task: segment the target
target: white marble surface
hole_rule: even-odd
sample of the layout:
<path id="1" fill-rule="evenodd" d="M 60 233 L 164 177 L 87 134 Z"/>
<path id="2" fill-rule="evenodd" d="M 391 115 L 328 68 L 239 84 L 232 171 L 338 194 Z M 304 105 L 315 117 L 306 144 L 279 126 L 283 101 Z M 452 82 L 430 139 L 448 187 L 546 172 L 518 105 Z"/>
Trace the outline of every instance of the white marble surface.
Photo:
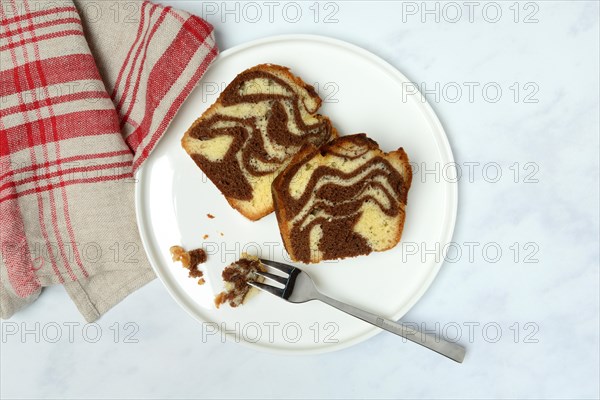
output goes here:
<path id="1" fill-rule="evenodd" d="M 458 262 L 446 263 L 429 291 L 404 319 L 454 334 L 458 325 L 469 354 L 461 366 L 385 333 L 351 348 L 325 355 L 292 357 L 262 353 L 235 343 L 222 343 L 218 335 L 202 340 L 200 325 L 177 306 L 157 280 L 130 296 L 99 321 L 102 334 L 95 344 L 95 326 L 83 332 L 84 322 L 61 288 L 48 288 L 37 302 L 2 325 L 0 368 L 0 398 L 217 398 L 399 398 L 599 398 L 599 216 L 598 212 L 599 150 L 599 7 L 597 2 L 545 1 L 519 5 L 519 20 L 516 24 L 513 2 L 498 2 L 503 16 L 494 24 L 482 18 L 485 1 L 475 7 L 472 23 L 465 7 L 461 18 L 453 24 L 456 9 L 440 4 L 439 24 L 433 14 L 422 15 L 422 2 L 352 2 L 321 4 L 318 22 L 314 20 L 313 2 L 297 3 L 303 13 L 298 23 L 287 22 L 281 13 L 285 3 L 226 4 L 229 9 L 239 8 L 239 23 L 235 14 L 225 14 L 222 2 L 204 3 L 209 21 L 215 25 L 222 50 L 255 38 L 284 33 L 310 33 L 328 35 L 360 45 L 389 61 L 415 82 L 432 89 L 440 82 L 440 98 L 431 93 L 427 96 L 445 126 L 457 161 L 465 169 L 460 184 L 458 221 L 454 237 L 463 253 Z M 177 2 L 175 6 L 201 13 L 201 3 Z M 323 23 L 323 18 L 337 6 L 336 23 Z M 130 332 L 137 326 L 136 343 L 126 343 L 124 332 Z M 534 11 L 538 23 L 523 23 L 524 17 Z M 494 184 L 494 162 L 499 164 L 502 175 Z M 497 103 L 490 102 L 498 85 L 503 92 Z M 496 245 L 503 251 L 498 261 L 491 263 Z M 251 24 L 256 15 L 255 4 L 262 10 L 262 20 Z M 471 260 L 467 248 L 469 242 L 478 242 Z M 495 18 L 494 4 L 486 8 L 488 20 Z M 465 82 L 475 82 L 472 102 Z M 454 103 L 456 85 L 463 89 L 462 97 Z M 288 21 L 295 17 L 293 5 L 286 8 Z M 518 161 L 520 173 L 515 184 L 514 163 Z M 24 328 L 40 334 L 39 341 L 33 333 L 22 336 Z M 520 250 L 516 260 L 512 246 L 516 241 Z M 273 22 L 269 21 L 268 7 L 274 7 Z M 72 341 L 66 323 L 74 323 Z M 62 336 L 52 344 L 58 325 Z M 466 170 L 470 162 L 475 163 L 472 175 Z M 515 81 L 521 97 L 515 102 Z M 488 83 L 488 101 L 481 88 Z M 115 344 L 116 323 L 121 334 Z M 524 95 L 535 92 L 526 103 Z M 481 252 L 487 242 L 488 255 Z"/>

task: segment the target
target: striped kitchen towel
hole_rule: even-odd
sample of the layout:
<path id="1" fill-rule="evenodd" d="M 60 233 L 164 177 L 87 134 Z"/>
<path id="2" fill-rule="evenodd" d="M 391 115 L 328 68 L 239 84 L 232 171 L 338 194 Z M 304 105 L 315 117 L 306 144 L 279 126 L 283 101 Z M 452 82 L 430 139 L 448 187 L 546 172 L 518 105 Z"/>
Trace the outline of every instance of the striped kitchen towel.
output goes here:
<path id="1" fill-rule="evenodd" d="M 196 16 L 168 7 L 143 1 L 2 0 L 0 42 L 0 316 L 5 319 L 36 299 L 45 285 L 62 284 L 87 321 L 95 320 L 129 294 L 154 278 L 140 241 L 136 223 L 133 197 L 135 182 L 133 175 L 151 152 L 182 104 L 218 53 L 212 26 Z"/>

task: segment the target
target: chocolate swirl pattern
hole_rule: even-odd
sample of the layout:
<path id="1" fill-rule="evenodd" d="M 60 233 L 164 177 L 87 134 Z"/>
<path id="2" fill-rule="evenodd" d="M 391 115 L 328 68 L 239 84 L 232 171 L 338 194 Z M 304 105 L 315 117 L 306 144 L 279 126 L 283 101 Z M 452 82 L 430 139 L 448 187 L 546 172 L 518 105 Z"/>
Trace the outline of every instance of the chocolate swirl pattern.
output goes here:
<path id="1" fill-rule="evenodd" d="M 273 193 L 276 213 L 281 233 L 286 249 L 294 261 L 309 263 L 368 254 L 372 251 L 382 251 L 392 248 L 399 242 L 403 229 L 408 191 L 410 187 L 412 174 L 407 155 L 402 148 L 390 153 L 383 153 L 375 142 L 362 133 L 338 138 L 319 149 L 313 146 L 306 146 L 277 178 L 273 184 Z"/>
<path id="2" fill-rule="evenodd" d="M 287 68 L 270 64 L 262 64 L 249 69 L 241 73 L 228 85 L 215 103 L 199 118 L 193 123 L 182 139 L 182 146 L 198 166 L 225 196 L 231 206 L 250 219 L 257 220 L 273 211 L 271 185 L 276 176 L 287 166 L 292 157 L 307 143 L 318 147 L 337 135 L 328 118 L 316 113 L 322 101 L 312 87 L 290 73 Z"/>

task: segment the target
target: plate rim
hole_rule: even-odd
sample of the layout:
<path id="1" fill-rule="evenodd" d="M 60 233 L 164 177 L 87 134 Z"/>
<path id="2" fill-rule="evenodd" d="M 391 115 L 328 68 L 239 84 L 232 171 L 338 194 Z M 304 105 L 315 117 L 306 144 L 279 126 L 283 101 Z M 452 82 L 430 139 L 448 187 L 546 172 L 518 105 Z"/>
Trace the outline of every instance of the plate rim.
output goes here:
<path id="1" fill-rule="evenodd" d="M 339 46 L 368 59 L 381 67 L 396 80 L 410 81 L 402 72 L 387 61 L 379 56 L 359 46 L 340 39 L 322 35 L 310 34 L 282 34 L 257 39 L 242 43 L 225 50 L 219 54 L 211 65 L 209 69 L 221 59 L 253 47 L 284 41 L 304 41 Z M 179 294 L 167 284 L 164 274 L 157 266 L 157 262 L 149 245 L 150 239 L 145 233 L 148 228 L 145 223 L 142 215 L 142 185 L 146 162 L 142 164 L 135 173 L 136 184 L 135 189 L 135 210 L 137 226 L 142 244 L 151 267 L 173 300 L 197 322 L 210 322 L 201 317 L 179 298 Z M 228 341 L 232 339 L 237 343 L 255 349 L 277 354 L 290 355 L 319 354 L 328 353 L 348 348 L 365 341 L 382 332 L 380 328 L 373 326 L 370 330 L 349 340 L 315 348 L 294 350 L 241 340 L 235 340 L 235 335 L 225 332 L 225 336 Z M 430 123 L 434 125 L 438 145 L 440 153 L 445 156 L 451 169 L 455 169 L 455 163 L 453 154 L 447 134 L 437 115 L 425 97 L 421 96 L 421 104 Z M 446 182 L 448 200 L 445 206 L 447 208 L 446 217 L 448 221 L 444 224 L 440 242 L 450 243 L 454 233 L 458 208 L 458 182 Z M 411 309 L 423 296 L 431 286 L 444 263 L 444 253 L 435 265 L 432 271 L 416 293 L 405 306 L 400 309 L 392 318 L 396 322 Z"/>

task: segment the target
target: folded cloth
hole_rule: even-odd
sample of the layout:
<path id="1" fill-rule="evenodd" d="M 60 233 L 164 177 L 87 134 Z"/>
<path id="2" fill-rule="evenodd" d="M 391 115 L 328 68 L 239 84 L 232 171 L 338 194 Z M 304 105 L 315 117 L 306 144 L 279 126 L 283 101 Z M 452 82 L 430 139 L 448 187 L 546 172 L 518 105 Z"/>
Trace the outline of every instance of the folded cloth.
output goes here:
<path id="1" fill-rule="evenodd" d="M 114 2 L 3 0 L 0 9 L 0 222 L 0 317 L 7 318 L 36 299 L 45 285 L 62 284 L 86 320 L 94 321 L 129 294 L 154 278 L 140 241 L 134 211 L 134 173 L 148 156 L 182 104 L 218 53 L 212 26 L 194 15 L 148 2 Z"/>

